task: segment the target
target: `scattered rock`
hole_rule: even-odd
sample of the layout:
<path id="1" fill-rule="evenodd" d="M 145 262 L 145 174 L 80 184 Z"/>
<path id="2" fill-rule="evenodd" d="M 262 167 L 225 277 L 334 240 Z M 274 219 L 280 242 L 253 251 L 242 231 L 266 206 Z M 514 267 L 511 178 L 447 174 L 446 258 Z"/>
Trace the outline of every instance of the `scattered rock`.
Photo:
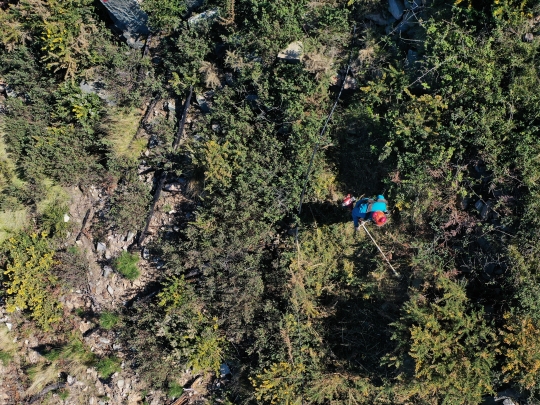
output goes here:
<path id="1" fill-rule="evenodd" d="M 83 93 L 91 93 L 95 94 L 109 106 L 116 106 L 116 101 L 113 94 L 105 89 L 104 83 L 97 81 L 91 81 L 81 80 L 79 87 Z"/>
<path id="2" fill-rule="evenodd" d="M 107 289 L 108 293 L 112 296 L 114 296 L 114 292 L 113 288 L 109 285 L 107 285 Z"/>
<path id="3" fill-rule="evenodd" d="M 219 132 L 220 130 L 221 129 L 219 124 L 212 124 L 212 126 L 211 127 L 214 132 Z"/>
<path id="4" fill-rule="evenodd" d="M 110 339 L 104 338 L 105 337 L 100 337 L 99 339 L 99 343 L 100 342 L 104 344 L 109 345 L 111 343 Z"/>
<path id="5" fill-rule="evenodd" d="M 70 375 L 67 376 L 67 381 L 68 385 L 73 385 L 76 380 L 75 377 L 74 377 Z"/>
<path id="6" fill-rule="evenodd" d="M 174 192 L 178 192 L 182 190 L 182 186 L 180 183 L 176 182 L 172 183 L 170 183 L 165 185 L 163 188 L 164 191 Z"/>
<path id="7" fill-rule="evenodd" d="M 149 140 L 148 143 L 148 149 L 152 149 L 158 146 L 159 144 L 159 140 L 156 136 L 152 135 Z"/>
<path id="8" fill-rule="evenodd" d="M 133 392 L 129 394 L 128 399 L 128 405 L 136 405 L 143 400 L 140 394 L 138 393 Z"/>
<path id="9" fill-rule="evenodd" d="M 84 321 L 79 324 L 79 330 L 80 330 L 82 334 L 84 334 L 88 331 L 93 327 L 93 324 L 87 321 Z"/>
<path id="10" fill-rule="evenodd" d="M 193 16 L 188 19 L 188 24 L 192 26 L 195 26 L 200 24 L 205 21 L 211 22 L 218 17 L 218 10 L 217 8 L 215 9 L 211 9 L 199 14 Z"/>
<path id="11" fill-rule="evenodd" d="M 165 107 L 166 111 L 174 113 L 176 110 L 176 104 L 175 100 L 170 100 L 165 103 Z"/>
<path id="12" fill-rule="evenodd" d="M 135 233 L 131 231 L 129 231 L 126 237 L 125 241 L 129 243 L 130 242 L 132 241 L 135 236 Z"/>
<path id="13" fill-rule="evenodd" d="M 229 367 L 226 363 L 222 363 L 220 367 L 220 373 L 222 378 L 230 374 L 231 374 L 231 372 Z"/>
<path id="14" fill-rule="evenodd" d="M 526 33 L 523 37 L 523 41 L 526 42 L 530 43 L 534 41 L 534 35 L 531 33 Z"/>
<path id="15" fill-rule="evenodd" d="M 12 324 L 10 323 L 5 323 L 5 324 L 9 331 L 13 330 L 12 329 Z"/>
<path id="16" fill-rule="evenodd" d="M 402 16 L 404 12 L 405 8 L 403 2 L 400 0 L 389 0 L 389 3 L 388 10 L 396 20 L 399 20 Z"/>
<path id="17" fill-rule="evenodd" d="M 104 253 L 106 250 L 106 244 L 102 242 L 98 242 L 96 246 L 96 251 L 99 253 Z"/>
<path id="18" fill-rule="evenodd" d="M 67 222 L 66 223 L 70 221 L 70 216 L 68 214 L 64 214 L 63 220 L 65 221 L 63 222 Z"/>
<path id="19" fill-rule="evenodd" d="M 296 41 L 291 43 L 283 50 L 278 53 L 278 59 L 289 62 L 298 63 L 302 60 L 303 56 L 303 43 L 300 41 Z"/>
<path id="20" fill-rule="evenodd" d="M 7 97 L 10 98 L 14 98 L 18 96 L 18 93 L 14 91 L 14 90 L 10 85 L 6 85 L 4 90 Z"/>
<path id="21" fill-rule="evenodd" d="M 187 8 L 190 10 L 200 7 L 204 5 L 204 0 L 184 0 Z"/>
<path id="22" fill-rule="evenodd" d="M 333 76 L 332 79 L 332 85 L 340 87 L 343 85 L 343 89 L 346 90 L 355 90 L 357 87 L 357 83 L 355 78 L 349 75 L 345 78 L 345 83 L 343 84 L 343 73 L 345 72 L 340 72 Z"/>
<path id="23" fill-rule="evenodd" d="M 206 98 L 202 95 L 201 94 L 197 94 L 196 97 L 196 101 L 200 108 L 203 113 L 209 113 L 210 111 Z"/>
<path id="24" fill-rule="evenodd" d="M 99 381 L 100 380 L 96 381 L 95 386 L 96 387 L 98 396 L 102 396 L 106 394 L 105 393 L 104 384 Z M 100 402 L 102 402 L 101 400 Z"/>
<path id="25" fill-rule="evenodd" d="M 148 260 L 150 257 L 150 256 L 148 248 L 145 247 L 142 252 L 142 256 L 144 260 Z"/>
<path id="26" fill-rule="evenodd" d="M 122 380 L 118 380 L 117 383 L 118 388 L 122 390 L 124 386 L 125 382 L 125 381 L 121 379 Z"/>
<path id="27" fill-rule="evenodd" d="M 113 344 L 112 348 L 117 351 L 121 349 L 123 347 L 119 344 Z"/>
<path id="28" fill-rule="evenodd" d="M 475 208 L 480 212 L 481 212 L 484 206 L 484 203 L 480 200 L 478 200 L 475 204 Z"/>
<path id="29" fill-rule="evenodd" d="M 104 266 L 103 269 L 102 276 L 106 278 L 112 273 L 113 269 L 109 266 Z"/>
<path id="30" fill-rule="evenodd" d="M 105 253 L 105 257 L 107 260 L 111 259 L 112 256 L 110 251 L 108 250 L 106 250 Z"/>
<path id="31" fill-rule="evenodd" d="M 480 213 L 480 218 L 483 220 L 487 220 L 489 217 L 491 210 L 492 203 L 493 202 L 489 201 L 485 204 L 484 204 Z"/>

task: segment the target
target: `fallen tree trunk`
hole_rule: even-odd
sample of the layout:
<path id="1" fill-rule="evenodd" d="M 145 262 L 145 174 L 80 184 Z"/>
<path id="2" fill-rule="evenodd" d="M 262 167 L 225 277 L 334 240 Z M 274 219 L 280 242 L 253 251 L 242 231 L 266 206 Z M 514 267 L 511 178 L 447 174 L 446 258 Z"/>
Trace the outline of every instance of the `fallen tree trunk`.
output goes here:
<path id="1" fill-rule="evenodd" d="M 57 383 L 48 386 L 45 388 L 39 393 L 30 398 L 26 403 L 27 405 L 31 404 L 35 402 L 44 396 L 51 391 L 59 389 L 65 387 L 66 383 Z"/>
<path id="2" fill-rule="evenodd" d="M 183 109 L 181 121 L 180 121 L 175 139 L 174 143 L 173 144 L 173 150 L 176 150 L 183 134 L 186 119 L 188 110 L 190 106 L 190 103 L 193 91 L 193 86 L 190 86 L 190 91 L 188 95 Z"/>
<path id="3" fill-rule="evenodd" d="M 148 37 L 147 37 L 143 53 L 143 59 L 146 57 L 149 51 L 149 47 L 152 39 L 152 33 L 149 33 Z M 137 82 L 138 84 L 142 82 L 143 81 L 146 70 L 144 66 L 141 66 L 138 73 Z"/>
<path id="4" fill-rule="evenodd" d="M 76 241 L 80 240 L 80 236 L 81 237 L 83 233 L 90 215 L 91 209 L 88 209 L 83 220 L 81 229 L 77 236 L 75 240 Z"/>
<path id="5" fill-rule="evenodd" d="M 144 241 L 147 235 L 149 226 L 154 213 L 155 207 L 158 201 L 165 181 L 167 176 L 167 171 L 163 171 L 158 181 L 151 206 L 148 214 L 145 226 L 139 237 L 137 244 L 140 247 Z M 186 118 L 188 112 L 193 91 L 193 87 L 191 85 L 190 91 L 186 99 L 183 110 L 181 121 L 180 121 L 175 140 L 173 144 L 173 150 L 177 149 L 181 136 L 182 136 Z M 147 114 L 151 109 L 150 107 Z"/>
<path id="6" fill-rule="evenodd" d="M 140 136 L 141 132 L 145 129 L 145 125 L 146 125 L 149 118 L 156 105 L 160 99 L 160 95 L 158 95 L 154 97 L 154 98 L 147 109 L 145 114 L 143 118 L 140 123 L 136 133 L 133 139 L 138 139 Z"/>
<path id="7" fill-rule="evenodd" d="M 140 236 L 137 244 L 140 247 L 146 237 L 149 226 L 155 209 L 156 204 L 158 201 L 165 181 L 167 176 L 167 171 L 163 171 L 157 183 L 156 190 L 154 196 L 145 226 Z"/>

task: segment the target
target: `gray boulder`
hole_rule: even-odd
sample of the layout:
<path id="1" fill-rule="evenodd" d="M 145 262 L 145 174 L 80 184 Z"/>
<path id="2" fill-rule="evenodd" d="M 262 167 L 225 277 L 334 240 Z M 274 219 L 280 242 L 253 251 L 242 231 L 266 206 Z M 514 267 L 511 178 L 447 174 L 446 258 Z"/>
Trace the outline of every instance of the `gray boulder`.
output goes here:
<path id="1" fill-rule="evenodd" d="M 188 24 L 192 26 L 195 26 L 205 21 L 211 22 L 219 16 L 219 14 L 218 9 L 211 9 L 204 12 L 191 17 L 188 20 Z"/>
<path id="2" fill-rule="evenodd" d="M 402 0 L 389 0 L 389 5 L 388 9 L 389 11 L 396 20 L 399 20 L 402 16 L 404 12 L 405 9 L 404 4 Z"/>
<path id="3" fill-rule="evenodd" d="M 7 97 L 10 98 L 14 98 L 18 96 L 18 93 L 14 91 L 14 90 L 10 85 L 6 85 L 4 90 Z"/>
<path id="4" fill-rule="evenodd" d="M 83 93 L 94 93 L 109 106 L 114 106 L 117 104 L 116 100 L 111 92 L 107 91 L 103 82 L 97 81 L 87 81 L 83 79 L 79 85 L 80 88 Z"/>
<path id="5" fill-rule="evenodd" d="M 289 62 L 298 63 L 302 60 L 304 51 L 303 47 L 303 43 L 300 41 L 296 41 L 291 43 L 284 49 L 278 53 L 278 59 Z"/>
<path id="6" fill-rule="evenodd" d="M 140 8 L 138 0 L 101 0 L 101 2 L 105 7 L 109 13 L 116 27 L 123 32 L 123 34 L 129 46 L 138 49 L 142 48 L 144 45 L 140 38 L 148 35 L 150 31 L 147 25 L 148 19 L 148 15 Z"/>
<path id="7" fill-rule="evenodd" d="M 210 108 L 204 95 L 200 94 L 197 94 L 196 97 L 196 101 L 200 108 L 203 113 L 208 113 L 210 112 Z"/>

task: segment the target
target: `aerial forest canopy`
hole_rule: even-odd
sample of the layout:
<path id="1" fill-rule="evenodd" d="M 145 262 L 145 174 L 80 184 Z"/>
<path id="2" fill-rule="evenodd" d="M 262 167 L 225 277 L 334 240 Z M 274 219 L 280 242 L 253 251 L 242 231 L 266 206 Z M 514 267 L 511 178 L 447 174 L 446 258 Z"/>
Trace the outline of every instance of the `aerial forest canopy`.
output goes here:
<path id="1" fill-rule="evenodd" d="M 0 403 L 13 404 L 345 404 L 540 404 L 540 2 L 525 0 L 0 0 Z M 360 198 L 383 194 L 388 202 L 388 222 L 356 231 L 349 211 L 340 204 L 347 194 Z"/>

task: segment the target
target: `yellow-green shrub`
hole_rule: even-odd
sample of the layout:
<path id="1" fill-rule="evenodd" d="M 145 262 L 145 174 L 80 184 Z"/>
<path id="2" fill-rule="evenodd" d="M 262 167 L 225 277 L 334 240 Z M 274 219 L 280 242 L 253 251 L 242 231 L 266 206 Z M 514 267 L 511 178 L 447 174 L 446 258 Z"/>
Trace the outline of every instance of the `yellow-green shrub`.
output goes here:
<path id="1" fill-rule="evenodd" d="M 53 297 L 53 289 L 59 280 L 52 273 L 54 251 L 50 247 L 45 233 L 39 235 L 35 233 L 31 235 L 21 233 L 7 240 L 4 245 L 7 261 L 4 273 L 5 277 L 4 286 L 6 287 L 8 312 L 13 312 L 17 309 L 29 311 L 31 317 L 44 329 L 48 329 L 61 319 L 61 304 Z"/>

